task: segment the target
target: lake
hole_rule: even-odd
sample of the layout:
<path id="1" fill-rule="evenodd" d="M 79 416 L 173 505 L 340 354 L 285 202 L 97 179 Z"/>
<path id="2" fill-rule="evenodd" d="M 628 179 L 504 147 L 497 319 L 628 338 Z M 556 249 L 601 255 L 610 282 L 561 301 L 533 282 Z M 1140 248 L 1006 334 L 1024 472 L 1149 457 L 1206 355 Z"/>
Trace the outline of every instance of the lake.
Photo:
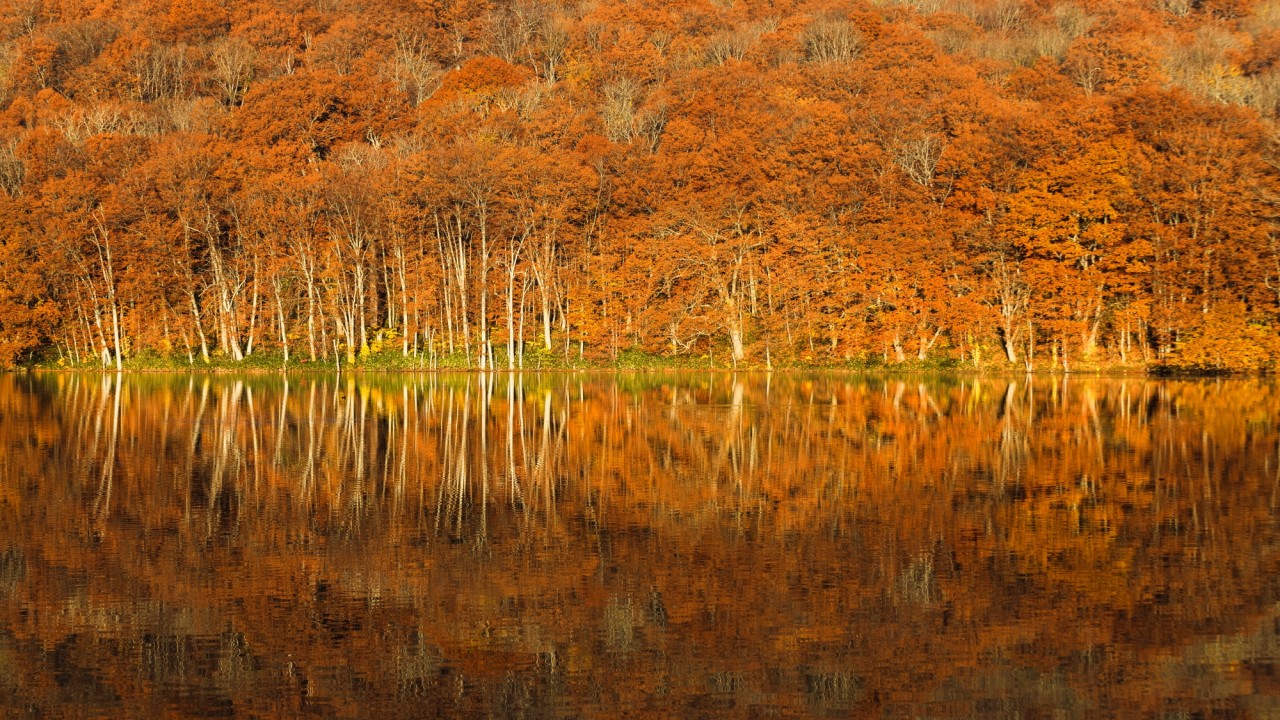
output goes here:
<path id="1" fill-rule="evenodd" d="M 1280 394 L 1270 381 L 754 374 L 234 376 L 25 374 L 0 376 L 0 710 L 5 717 L 937 717 L 1273 717 L 1280 712 Z"/>

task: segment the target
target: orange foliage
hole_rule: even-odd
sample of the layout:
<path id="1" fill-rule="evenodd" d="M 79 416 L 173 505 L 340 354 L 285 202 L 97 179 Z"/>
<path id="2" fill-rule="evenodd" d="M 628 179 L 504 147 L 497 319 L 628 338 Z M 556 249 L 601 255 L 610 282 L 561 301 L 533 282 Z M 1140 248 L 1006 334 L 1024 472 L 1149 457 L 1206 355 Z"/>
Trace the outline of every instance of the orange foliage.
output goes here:
<path id="1" fill-rule="evenodd" d="M 693 0 L 649 6 L 609 1 L 578 7 L 511 1 L 304 3 L 127 0 L 113 3 L 6 3 L 0 10 L 0 186 L 11 218 L 34 229 L 22 252 L 40 290 L 0 322 L 31 338 L 9 362 L 61 357 L 77 364 L 145 354 L 242 357 L 303 342 L 316 360 L 351 356 L 390 337 L 417 363 L 520 364 L 533 350 L 606 361 L 629 351 L 746 363 L 966 363 L 1065 370 L 1108 366 L 1273 369 L 1280 318 L 1280 233 L 1273 204 L 1280 191 L 1275 10 L 1268 2 L 1047 2 L 715 3 Z M 215 188 L 167 193 L 150 189 L 184 151 L 206 138 L 219 145 Z M 91 293 L 61 262 L 97 219 L 108 221 L 114 256 L 95 268 L 107 285 Z M 282 186 L 317 178 L 355 185 L 307 201 L 308 241 L 281 237 L 296 206 L 280 198 Z M 49 218 L 69 178 L 91 185 L 76 218 Z M 109 316 L 161 319 L 159 334 L 135 319 L 108 329 Z"/>

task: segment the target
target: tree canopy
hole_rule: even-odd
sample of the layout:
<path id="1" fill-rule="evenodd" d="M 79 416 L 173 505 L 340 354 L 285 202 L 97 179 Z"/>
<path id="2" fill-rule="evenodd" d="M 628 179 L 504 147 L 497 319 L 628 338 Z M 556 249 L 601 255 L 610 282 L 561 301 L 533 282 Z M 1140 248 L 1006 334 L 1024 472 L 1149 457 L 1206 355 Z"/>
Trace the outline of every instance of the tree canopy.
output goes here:
<path id="1" fill-rule="evenodd" d="M 617 0 L 560 4 L 477 0 L 0 0 L 0 366 L 47 358 L 114 365 L 139 354 L 238 361 L 265 351 L 308 362 L 351 361 L 368 352 L 464 357 L 478 367 L 516 367 L 529 353 L 607 359 L 632 350 L 671 356 L 717 356 L 734 363 L 948 362 L 1062 369 L 1110 364 L 1270 370 L 1280 356 L 1280 8 L 1276 0 L 930 0 L 629 3 Z"/>

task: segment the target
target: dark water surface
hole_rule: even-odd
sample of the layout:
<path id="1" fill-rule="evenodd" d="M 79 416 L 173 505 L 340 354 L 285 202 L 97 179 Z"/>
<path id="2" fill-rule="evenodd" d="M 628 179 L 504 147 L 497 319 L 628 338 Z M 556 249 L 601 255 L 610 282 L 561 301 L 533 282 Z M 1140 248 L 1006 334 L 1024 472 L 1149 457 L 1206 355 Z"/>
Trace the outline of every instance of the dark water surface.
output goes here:
<path id="1" fill-rule="evenodd" d="M 231 377 L 61 375 L 0 377 L 0 717 L 992 717 L 1276 717 L 1280 710 L 1280 430 L 1280 392 L 1264 381 L 1024 380 L 775 375 Z"/>

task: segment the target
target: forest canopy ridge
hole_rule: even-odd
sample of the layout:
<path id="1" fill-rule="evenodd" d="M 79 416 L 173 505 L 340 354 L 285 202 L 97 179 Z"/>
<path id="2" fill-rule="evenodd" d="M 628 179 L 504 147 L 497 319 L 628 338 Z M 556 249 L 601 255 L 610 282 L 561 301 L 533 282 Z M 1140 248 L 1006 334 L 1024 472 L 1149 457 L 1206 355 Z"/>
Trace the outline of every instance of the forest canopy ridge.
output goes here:
<path id="1" fill-rule="evenodd" d="M 726 363 L 938 362 L 1067 370 L 1108 365 L 1269 371 L 1280 353 L 1280 0 L 883 0 L 879 2 L 615 1 L 565 3 L 440 0 L 110 1 L 0 0 L 0 367 L 39 361 L 119 367 L 133 356 L 173 357 L 194 364 L 245 360 L 264 353 L 320 364 L 385 354 L 416 358 L 463 357 L 469 365 L 515 367 L 534 355 L 609 360 L 629 351 L 682 359 L 717 355 Z"/>

